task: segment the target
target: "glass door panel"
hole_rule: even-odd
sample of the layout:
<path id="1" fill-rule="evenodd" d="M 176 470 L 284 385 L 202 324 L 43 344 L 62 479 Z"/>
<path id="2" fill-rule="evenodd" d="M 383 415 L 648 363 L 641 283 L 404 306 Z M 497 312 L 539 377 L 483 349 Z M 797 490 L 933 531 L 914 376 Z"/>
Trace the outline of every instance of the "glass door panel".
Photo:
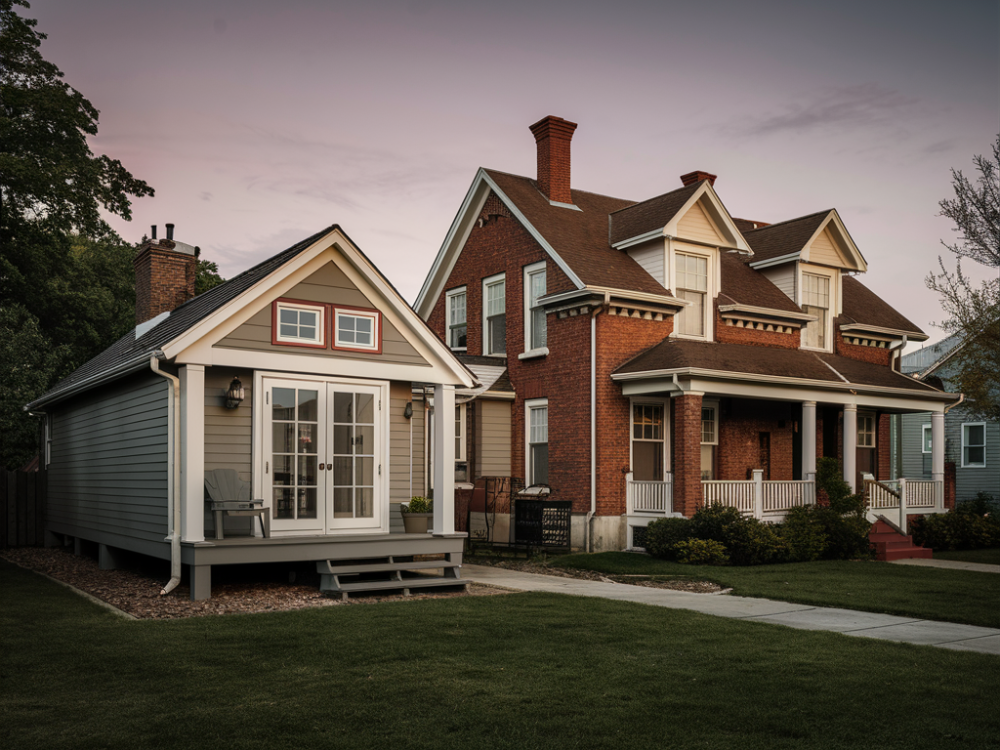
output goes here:
<path id="1" fill-rule="evenodd" d="M 306 530 L 321 531 L 323 524 L 323 508 L 320 502 L 323 478 L 319 470 L 319 453 L 323 449 L 324 435 L 320 419 L 325 392 L 320 383 L 302 383 L 267 379 L 265 383 L 265 400 L 264 451 L 265 455 L 264 482 L 269 486 L 265 492 L 271 496 L 272 517 L 275 530 Z"/>
<path id="2" fill-rule="evenodd" d="M 333 506 L 330 521 L 331 527 L 361 527 L 378 525 L 380 521 L 374 502 L 378 467 L 376 457 L 378 449 L 376 411 L 377 392 L 372 389 L 349 389 L 345 386 L 331 385 L 332 421 L 332 434 Z"/>

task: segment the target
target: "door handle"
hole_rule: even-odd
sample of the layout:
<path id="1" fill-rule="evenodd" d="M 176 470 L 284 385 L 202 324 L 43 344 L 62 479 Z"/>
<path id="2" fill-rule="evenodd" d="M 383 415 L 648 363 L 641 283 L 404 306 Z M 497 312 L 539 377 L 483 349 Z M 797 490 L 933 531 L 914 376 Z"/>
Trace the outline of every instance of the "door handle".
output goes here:
<path id="1" fill-rule="evenodd" d="M 319 463 L 319 471 L 324 471 L 325 469 L 325 464 L 321 463 L 320 465 Z"/>

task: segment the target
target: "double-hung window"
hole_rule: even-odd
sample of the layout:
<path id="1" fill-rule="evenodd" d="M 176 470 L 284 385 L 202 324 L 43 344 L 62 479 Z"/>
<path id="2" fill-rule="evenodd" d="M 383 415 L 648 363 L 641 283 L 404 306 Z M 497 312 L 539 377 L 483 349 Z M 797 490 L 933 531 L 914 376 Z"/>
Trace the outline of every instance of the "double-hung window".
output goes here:
<path id="1" fill-rule="evenodd" d="M 703 404 L 701 412 L 701 478 L 706 481 L 713 480 L 715 476 L 715 454 L 718 443 L 718 435 L 719 429 L 717 404 Z"/>
<path id="2" fill-rule="evenodd" d="M 705 337 L 706 333 L 706 311 L 708 292 L 708 258 L 684 253 L 676 253 L 676 284 L 678 297 L 692 303 L 677 314 L 676 319 L 677 331 L 681 336 Z"/>
<path id="3" fill-rule="evenodd" d="M 273 303 L 273 316 L 272 343 L 325 348 L 326 305 L 288 300 L 278 300 Z"/>
<path id="4" fill-rule="evenodd" d="M 539 484 L 548 484 L 548 408 L 547 399 L 534 399 L 525 402 L 525 409 L 527 417 L 527 467 L 526 475 L 528 485 Z"/>
<path id="5" fill-rule="evenodd" d="M 446 309 L 448 324 L 448 345 L 452 350 L 465 351 L 467 347 L 467 335 L 466 290 L 464 286 L 446 293 Z"/>
<path id="6" fill-rule="evenodd" d="M 986 466 L 986 423 L 964 423 L 962 427 L 962 468 L 982 468 Z"/>
<path id="7" fill-rule="evenodd" d="M 483 280 L 484 328 L 484 339 L 483 354 L 487 356 L 501 354 L 506 354 L 505 283 L 505 274 L 500 274 Z"/>
<path id="8" fill-rule="evenodd" d="M 634 403 L 632 407 L 632 468 L 634 479 L 638 481 L 664 481 L 665 432 L 664 403 Z"/>
<path id="9" fill-rule="evenodd" d="M 802 310 L 808 314 L 816 315 L 818 319 L 807 323 L 803 333 L 802 344 L 807 347 L 819 349 L 828 349 L 827 333 L 830 305 L 830 277 L 802 273 Z"/>
<path id="10" fill-rule="evenodd" d="M 544 263 L 538 263 L 524 268 L 525 346 L 525 351 L 530 352 L 544 349 L 547 345 L 546 314 L 543 306 L 539 303 L 539 299 L 546 294 L 546 268 Z"/>
<path id="11" fill-rule="evenodd" d="M 857 442 L 856 446 L 859 448 L 871 448 L 875 447 L 875 419 L 873 415 L 859 414 L 857 418 Z"/>
<path id="12" fill-rule="evenodd" d="M 932 453 L 932 427 L 929 423 L 925 425 L 922 425 L 922 453 L 927 454 Z"/>

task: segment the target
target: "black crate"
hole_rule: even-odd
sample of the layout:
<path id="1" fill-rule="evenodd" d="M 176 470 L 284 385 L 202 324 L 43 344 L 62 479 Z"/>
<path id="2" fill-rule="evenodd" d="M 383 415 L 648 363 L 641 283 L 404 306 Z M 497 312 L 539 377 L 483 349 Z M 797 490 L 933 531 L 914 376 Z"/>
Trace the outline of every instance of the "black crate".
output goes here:
<path id="1" fill-rule="evenodd" d="M 571 502 L 546 499 L 537 499 L 517 498 L 514 502 L 514 544 L 522 547 L 547 549 L 570 548 L 571 518 Z"/>

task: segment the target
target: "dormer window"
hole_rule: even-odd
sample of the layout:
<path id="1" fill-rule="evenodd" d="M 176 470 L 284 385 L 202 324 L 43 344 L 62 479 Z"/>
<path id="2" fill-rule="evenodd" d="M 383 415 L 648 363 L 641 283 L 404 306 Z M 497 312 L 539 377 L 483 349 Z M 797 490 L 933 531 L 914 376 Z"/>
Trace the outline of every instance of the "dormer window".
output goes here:
<path id="1" fill-rule="evenodd" d="M 679 252 L 676 255 L 676 292 L 678 297 L 692 303 L 681 311 L 676 315 L 676 330 L 679 335 L 702 338 L 706 336 L 707 321 L 708 271 L 708 258 Z"/>
<path id="2" fill-rule="evenodd" d="M 818 320 L 808 322 L 802 334 L 802 346 L 819 349 L 828 349 L 827 332 L 830 307 L 830 281 L 829 277 L 806 273 L 802 273 L 802 309 L 808 314 L 817 316 Z"/>

